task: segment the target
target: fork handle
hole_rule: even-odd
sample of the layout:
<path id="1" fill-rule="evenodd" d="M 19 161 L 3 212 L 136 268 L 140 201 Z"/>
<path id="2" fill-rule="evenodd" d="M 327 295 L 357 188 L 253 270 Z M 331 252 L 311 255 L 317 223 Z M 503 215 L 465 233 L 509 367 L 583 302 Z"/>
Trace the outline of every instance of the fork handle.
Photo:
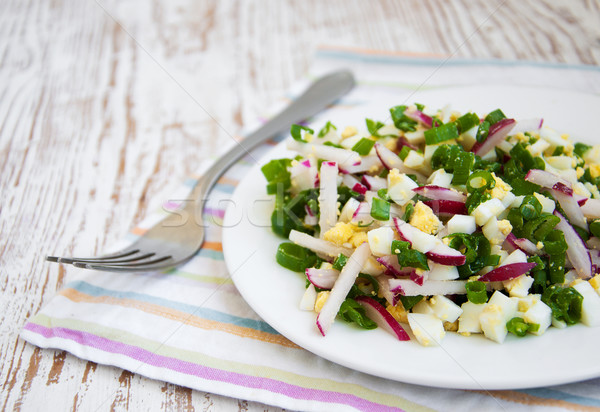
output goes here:
<path id="1" fill-rule="evenodd" d="M 229 167 L 259 144 L 272 137 L 288 129 L 293 124 L 308 118 L 318 113 L 347 93 L 354 87 L 355 81 L 351 71 L 342 70 L 323 76 L 313 83 L 296 99 L 285 109 L 237 144 L 220 158 L 205 172 L 203 176 L 196 184 L 192 190 L 190 198 L 199 202 L 185 202 L 189 213 L 195 214 L 199 224 L 202 220 L 202 212 L 197 213 L 199 207 L 203 207 L 208 193 L 218 179 Z"/>

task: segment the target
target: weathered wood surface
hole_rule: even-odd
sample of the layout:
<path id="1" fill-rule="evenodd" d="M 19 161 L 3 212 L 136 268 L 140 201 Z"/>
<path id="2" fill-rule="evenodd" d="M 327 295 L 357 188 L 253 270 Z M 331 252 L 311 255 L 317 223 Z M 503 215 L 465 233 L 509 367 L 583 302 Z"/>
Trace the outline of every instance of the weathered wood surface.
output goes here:
<path id="1" fill-rule="evenodd" d="M 322 43 L 395 51 L 409 51 L 469 57 L 515 59 L 600 65 L 600 2 L 592 0 L 498 1 L 473 0 L 347 1 L 205 1 L 3 0 L 0 17 L 0 282 L 2 289 L 0 335 L 0 407 L 4 410 L 98 410 L 279 410 L 275 407 L 194 391 L 113 368 L 83 361 L 63 352 L 35 348 L 17 337 L 22 326 L 78 269 L 45 263 L 42 256 L 49 253 L 97 253 L 124 236 L 129 228 L 162 203 L 175 185 L 195 170 L 197 163 L 228 143 L 306 71 L 316 46 Z"/>

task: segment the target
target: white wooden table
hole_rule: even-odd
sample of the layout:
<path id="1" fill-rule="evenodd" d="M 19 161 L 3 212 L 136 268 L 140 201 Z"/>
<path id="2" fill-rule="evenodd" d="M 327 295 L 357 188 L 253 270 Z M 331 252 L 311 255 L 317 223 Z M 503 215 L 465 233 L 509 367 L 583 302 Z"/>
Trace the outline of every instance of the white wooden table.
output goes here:
<path id="1" fill-rule="evenodd" d="M 274 410 L 278 408 L 196 391 L 83 360 L 61 351 L 40 350 L 17 337 L 27 318 L 39 310 L 79 269 L 44 262 L 45 254 L 96 254 L 123 237 L 132 226 L 161 204 L 176 184 L 194 171 L 200 160 L 216 152 L 287 90 L 306 71 L 316 46 L 322 43 L 372 49 L 440 54 L 466 58 L 495 58 L 600 65 L 600 2 L 596 0 L 499 0 L 317 1 L 205 1 L 73 0 L 41 1 L 4 0 L 0 7 L 0 255 L 1 314 L 0 333 L 0 408 L 30 410 Z"/>

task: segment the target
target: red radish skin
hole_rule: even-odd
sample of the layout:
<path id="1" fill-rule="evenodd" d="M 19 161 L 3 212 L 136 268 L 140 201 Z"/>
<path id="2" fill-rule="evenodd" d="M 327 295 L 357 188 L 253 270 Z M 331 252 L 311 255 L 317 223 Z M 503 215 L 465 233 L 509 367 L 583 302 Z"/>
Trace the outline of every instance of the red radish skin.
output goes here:
<path id="1" fill-rule="evenodd" d="M 473 146 L 472 150 L 476 155 L 483 156 L 487 154 L 490 151 L 504 139 L 506 138 L 515 125 L 516 123 L 514 119 L 509 119 L 505 118 L 492 125 L 489 130 L 488 136 L 486 140 L 480 143 L 478 142 Z"/>
<path id="2" fill-rule="evenodd" d="M 442 243 L 436 245 L 432 250 L 426 253 L 426 255 L 433 262 L 448 266 L 460 266 L 466 263 L 466 257 L 461 252 L 446 245 Z"/>
<path id="3" fill-rule="evenodd" d="M 335 283 L 335 282 L 338 277 L 340 272 L 334 269 L 323 269 L 307 268 L 305 273 L 309 281 L 316 287 L 322 289 L 331 289 Z"/>
<path id="4" fill-rule="evenodd" d="M 433 200 L 444 200 L 451 201 L 460 202 L 464 203 L 468 197 L 464 193 L 453 190 L 435 185 L 427 185 L 419 187 L 413 189 L 414 192 L 421 195 Z"/>
<path id="5" fill-rule="evenodd" d="M 512 232 L 507 236 L 506 240 L 514 249 L 518 249 L 530 255 L 544 255 L 543 251 L 537 248 L 535 244 L 529 240 L 525 238 L 517 238 Z"/>
<path id="6" fill-rule="evenodd" d="M 485 282 L 489 282 L 502 281 L 513 279 L 518 277 L 528 272 L 532 269 L 537 265 L 535 262 L 529 262 L 527 263 L 514 263 L 501 266 L 492 270 L 479 278 L 478 280 Z"/>
<path id="7" fill-rule="evenodd" d="M 547 171 L 538 169 L 530 169 L 525 177 L 525 180 L 538 185 L 546 188 L 551 189 L 558 183 L 560 183 L 568 188 L 572 188 L 571 183 L 565 179 L 559 176 Z"/>
<path id="8" fill-rule="evenodd" d="M 448 200 L 428 200 L 423 203 L 431 208 L 433 212 L 437 214 L 449 216 L 458 214 L 463 215 L 468 215 L 465 203 L 456 201 Z"/>
<path id="9" fill-rule="evenodd" d="M 401 341 L 407 341 L 411 339 L 408 334 L 394 317 L 377 301 L 367 296 L 360 296 L 355 299 L 365 310 L 367 316 L 375 322 L 383 329 L 390 333 Z"/>

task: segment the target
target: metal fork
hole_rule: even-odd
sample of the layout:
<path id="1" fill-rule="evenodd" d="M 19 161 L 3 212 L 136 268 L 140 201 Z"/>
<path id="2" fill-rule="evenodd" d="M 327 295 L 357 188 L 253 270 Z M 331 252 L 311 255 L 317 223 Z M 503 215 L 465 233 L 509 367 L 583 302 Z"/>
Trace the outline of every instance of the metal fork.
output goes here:
<path id="1" fill-rule="evenodd" d="M 289 128 L 292 124 L 308 118 L 319 112 L 352 89 L 355 83 L 352 74 L 347 71 L 338 71 L 322 77 L 316 81 L 284 110 L 235 146 L 211 166 L 198 181 L 192 190 L 188 198 L 193 200 L 188 202 L 151 228 L 133 244 L 117 252 L 103 256 L 86 258 L 47 256 L 47 261 L 72 264 L 77 267 L 109 271 L 156 271 L 176 266 L 190 259 L 200 248 L 204 242 L 205 232 L 202 213 L 208 193 L 220 176 L 236 161 L 260 143 Z"/>

